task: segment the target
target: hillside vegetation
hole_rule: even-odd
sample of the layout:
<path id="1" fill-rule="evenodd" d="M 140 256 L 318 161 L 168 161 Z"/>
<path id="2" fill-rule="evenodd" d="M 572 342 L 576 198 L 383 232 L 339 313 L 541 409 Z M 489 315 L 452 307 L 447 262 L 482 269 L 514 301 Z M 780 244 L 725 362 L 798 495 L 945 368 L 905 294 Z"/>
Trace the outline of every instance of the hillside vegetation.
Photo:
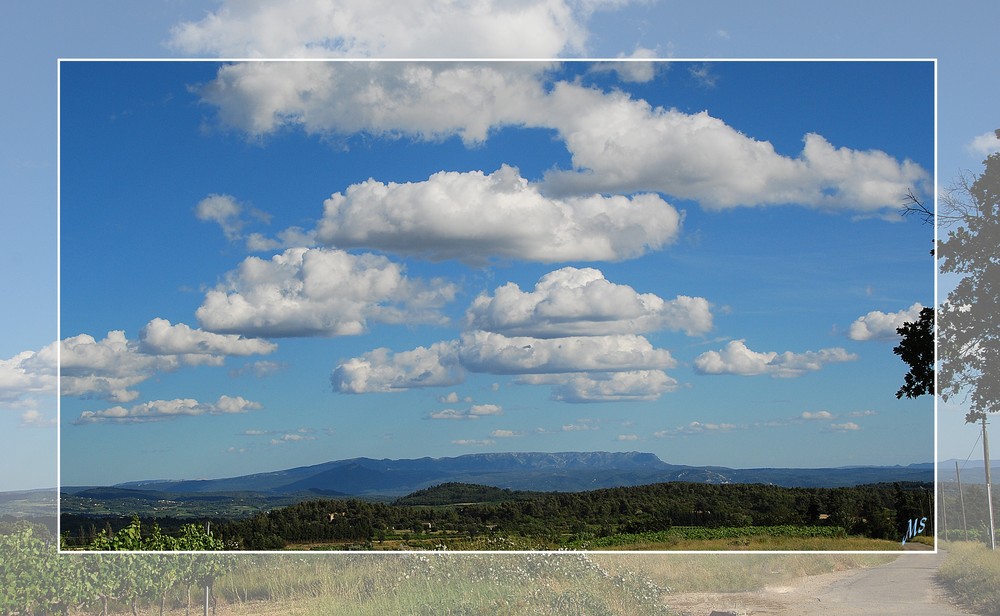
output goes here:
<path id="1" fill-rule="evenodd" d="M 514 491 L 486 486 L 450 483 L 415 492 L 392 503 L 370 502 L 354 499 L 316 499 L 241 519 L 215 520 L 212 529 L 230 546 L 246 550 L 319 549 L 583 549 L 628 546 L 628 535 L 648 544 L 652 533 L 674 533 L 652 539 L 669 547 L 671 537 L 691 538 L 691 532 L 680 529 L 745 529 L 737 534 L 744 539 L 752 527 L 757 535 L 813 537 L 859 536 L 899 542 L 911 519 L 928 518 L 927 529 L 933 528 L 931 485 L 918 483 L 875 484 L 848 488 L 787 488 L 757 484 L 715 485 L 675 482 L 567 493 Z M 64 523 L 64 545 L 85 547 L 92 541 L 88 535 L 106 527 L 99 518 L 76 529 Z M 170 519 L 151 519 L 168 534 L 172 529 Z"/>

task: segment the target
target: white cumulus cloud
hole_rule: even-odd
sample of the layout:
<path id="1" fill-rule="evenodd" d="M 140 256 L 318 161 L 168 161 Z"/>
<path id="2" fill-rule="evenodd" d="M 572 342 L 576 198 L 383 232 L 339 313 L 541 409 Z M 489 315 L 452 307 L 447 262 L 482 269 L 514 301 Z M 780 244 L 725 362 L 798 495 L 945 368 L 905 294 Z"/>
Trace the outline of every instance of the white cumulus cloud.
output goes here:
<path id="1" fill-rule="evenodd" d="M 655 50 L 641 47 L 637 47 L 631 54 L 626 55 L 621 52 L 618 56 L 621 60 L 598 62 L 593 64 L 590 71 L 596 73 L 614 72 L 623 82 L 644 83 L 653 80 L 659 72 L 666 70 L 669 65 L 663 62 L 653 61 L 661 55 Z"/>
<path id="2" fill-rule="evenodd" d="M 439 322 L 443 319 L 436 309 L 454 298 L 455 286 L 438 280 L 426 282 L 407 278 L 402 266 L 381 256 L 369 254 L 355 255 L 333 249 L 292 248 L 267 260 L 249 256 L 227 277 L 226 282 L 208 293 L 195 315 L 205 329 L 214 332 L 272 337 L 356 335 L 366 331 L 369 321 L 397 323 Z"/>
<path id="3" fill-rule="evenodd" d="M 848 337 L 853 340 L 862 341 L 875 339 L 886 340 L 892 340 L 898 338 L 898 334 L 896 330 L 907 322 L 913 322 L 918 320 L 923 307 L 921 303 L 915 303 L 908 308 L 895 312 L 886 313 L 879 311 L 872 311 L 854 321 L 850 326 L 848 332 Z"/>
<path id="4" fill-rule="evenodd" d="M 642 401 L 656 400 L 664 393 L 675 391 L 678 386 L 678 382 L 661 370 L 636 370 L 621 372 L 599 373 L 580 373 L 564 375 L 526 375 L 519 378 L 518 382 L 528 384 L 545 384 L 552 385 L 552 399 L 572 403 Z"/>
<path id="5" fill-rule="evenodd" d="M 709 302 L 703 298 L 680 296 L 669 302 L 652 293 L 640 294 L 629 286 L 612 283 L 598 269 L 566 267 L 546 274 L 537 283 L 532 291 L 522 291 L 516 283 L 508 283 L 496 289 L 492 296 L 483 294 L 476 298 L 468 310 L 466 319 L 468 327 L 509 335 L 545 338 L 580 335 L 637 334 L 665 329 L 680 330 L 690 335 L 702 334 L 712 329 L 712 316 Z"/>
<path id="6" fill-rule="evenodd" d="M 631 197 L 594 195 L 556 199 L 545 197 L 514 168 L 505 165 L 490 175 L 479 172 L 438 172 L 423 182 L 386 184 L 373 180 L 351 186 L 343 193 L 336 193 L 325 202 L 323 217 L 317 227 L 319 241 L 346 248 L 363 247 L 427 257 L 434 260 L 457 259 L 480 264 L 494 257 L 546 262 L 577 260 L 619 260 L 637 257 L 674 241 L 680 229 L 681 214 L 655 194 L 641 194 Z"/>
<path id="7" fill-rule="evenodd" d="M 11 408 L 24 404 L 29 404 L 39 396 L 51 394 L 56 391 L 57 377 L 57 369 L 54 343 L 38 351 L 24 351 L 8 359 L 0 359 L 0 403 Z"/>
<path id="8" fill-rule="evenodd" d="M 456 135 L 468 144 L 483 142 L 492 130 L 509 125 L 523 125 L 537 113 L 546 95 L 537 75 L 552 65 L 538 62 L 499 65 L 495 63 L 273 62 L 226 64 L 219 69 L 215 80 L 198 88 L 202 99 L 218 109 L 220 123 L 255 137 L 269 135 L 290 127 L 299 127 L 312 135 L 335 136 L 364 133 L 392 138 L 403 136 L 419 139 L 437 140 Z"/>
<path id="9" fill-rule="evenodd" d="M 464 382 L 467 372 L 518 376 L 521 383 L 552 385 L 554 399 L 575 402 L 650 400 L 676 388 L 676 381 L 661 371 L 676 366 L 676 362 L 667 350 L 654 348 L 644 336 L 630 335 L 551 338 L 510 337 L 490 332 L 472 331 L 455 340 L 395 353 L 384 347 L 341 362 L 330 375 L 333 391 L 344 393 L 388 392 L 427 387 L 444 387 Z M 451 409 L 437 418 L 459 418 L 462 412 Z M 441 402 L 454 403 L 459 399 L 456 393 L 440 397 Z M 492 405 L 474 405 L 471 412 L 482 413 Z"/>
<path id="10" fill-rule="evenodd" d="M 129 402 L 137 398 L 139 393 L 131 388 L 148 379 L 158 372 L 176 370 L 180 364 L 180 358 L 175 355 L 151 355 L 140 352 L 138 342 L 128 340 L 123 330 L 112 330 L 101 341 L 85 333 L 64 339 L 60 343 L 60 366 L 61 378 L 60 387 L 62 395 L 103 398 L 115 402 Z"/>
<path id="11" fill-rule="evenodd" d="M 264 354 L 272 352 L 277 348 L 276 344 L 261 339 L 247 338 L 233 334 L 218 334 L 195 329 L 183 323 L 173 324 L 162 318 L 154 318 L 140 332 L 140 342 L 139 349 L 146 354 L 155 355 L 182 355 L 241 356 Z"/>
<path id="12" fill-rule="evenodd" d="M 732 340 L 721 351 L 709 351 L 698 356 L 694 361 L 696 371 L 703 374 L 731 374 L 748 376 L 766 374 L 775 377 L 798 377 L 810 371 L 817 371 L 826 364 L 857 360 L 857 355 L 849 353 L 843 348 L 838 347 L 800 353 L 787 352 L 756 352 L 747 347 L 744 340 Z"/>
<path id="13" fill-rule="evenodd" d="M 400 391 L 413 388 L 449 386 L 463 382 L 465 377 L 464 371 L 458 361 L 457 341 L 435 343 L 429 347 L 421 347 L 408 351 L 394 353 L 387 348 L 379 348 L 339 364 L 331 373 L 331 383 L 334 391 L 345 393 L 362 393 Z"/>
<path id="14" fill-rule="evenodd" d="M 656 107 L 620 92 L 605 93 L 576 84 L 557 83 L 552 92 L 553 108 L 577 111 L 552 117 L 573 156 L 574 171 L 553 171 L 547 175 L 546 187 L 557 192 L 657 190 L 681 198 L 696 200 L 707 209 L 776 204 L 798 204 L 820 209 L 874 212 L 896 207 L 908 189 L 925 192 L 931 176 L 918 165 L 908 160 L 901 162 L 878 150 L 862 151 L 833 145 L 815 132 L 803 136 L 803 149 L 794 159 L 777 153 L 770 142 L 752 139 L 706 111 L 692 114 Z"/>
<path id="15" fill-rule="evenodd" d="M 244 222 L 241 217 L 243 208 L 231 195 L 219 194 L 211 194 L 197 204 L 195 210 L 196 217 L 200 220 L 218 224 L 228 240 L 239 239 Z"/>
<path id="16" fill-rule="evenodd" d="M 526 57 L 548 57 L 583 52 L 587 33 L 585 22 L 595 8 L 621 6 L 623 1 L 521 0 L 418 0 L 402 3 L 392 0 L 339 0 L 335 3 L 313 0 L 286 0 L 278 4 L 265 0 L 224 0 L 219 8 L 196 21 L 183 22 L 172 29 L 169 45 L 180 52 L 201 56 L 207 54 L 228 57 Z"/>
<path id="17" fill-rule="evenodd" d="M 993 153 L 1000 151 L 1000 135 L 995 131 L 991 131 L 975 136 L 965 147 L 974 154 L 982 156 L 988 156 Z"/>
<path id="18" fill-rule="evenodd" d="M 60 342 L 59 357 L 62 395 L 104 399 L 120 403 L 134 401 L 140 393 L 132 388 L 160 372 L 174 371 L 182 365 L 221 365 L 227 356 L 242 356 L 271 353 L 277 346 L 262 340 L 242 338 L 234 335 L 219 335 L 191 328 L 183 324 L 174 325 L 162 318 L 154 318 L 142 329 L 139 340 L 129 340 L 123 330 L 112 330 L 101 341 L 86 333 L 66 338 Z M 31 364 L 37 366 L 49 362 L 55 366 L 55 344 L 31 358 Z"/>
<path id="19" fill-rule="evenodd" d="M 254 135 L 266 135 L 293 125 L 315 134 L 369 134 L 437 140 L 455 134 L 470 144 L 485 140 L 495 130 L 508 125 L 553 130 L 572 155 L 572 169 L 554 169 L 547 174 L 542 190 L 548 195 L 662 192 L 679 198 L 696 200 L 707 209 L 783 204 L 795 204 L 823 210 L 886 215 L 896 212 L 906 192 L 928 193 L 931 174 L 909 159 L 899 160 L 879 150 L 860 150 L 833 144 L 819 133 L 805 133 L 801 152 L 780 154 L 769 141 L 754 139 L 706 111 L 692 113 L 658 107 L 619 91 L 604 91 L 575 82 L 552 82 L 544 64 L 435 63 L 253 63 L 222 66 L 215 80 L 200 89 L 203 99 L 218 108 L 221 122 Z"/>
<path id="20" fill-rule="evenodd" d="M 525 337 L 509 337 L 492 332 L 477 331 L 463 334 L 459 355 L 463 366 L 471 371 L 495 374 L 544 374 L 578 372 L 605 372 L 660 369 L 674 367 L 676 362 L 667 350 L 654 348 L 645 337 L 634 335 L 583 336 L 548 339 Z"/>

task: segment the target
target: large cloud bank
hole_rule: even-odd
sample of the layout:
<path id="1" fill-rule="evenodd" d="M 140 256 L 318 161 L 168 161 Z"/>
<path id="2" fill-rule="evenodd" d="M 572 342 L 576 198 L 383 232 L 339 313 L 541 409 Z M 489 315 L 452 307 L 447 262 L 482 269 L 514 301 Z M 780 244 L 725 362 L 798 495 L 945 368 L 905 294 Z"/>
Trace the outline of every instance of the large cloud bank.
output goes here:
<path id="1" fill-rule="evenodd" d="M 668 350 L 654 347 L 640 332 L 664 329 L 682 330 L 693 336 L 710 330 L 712 321 L 707 299 L 683 297 L 668 303 L 654 294 L 640 294 L 630 287 L 608 282 L 599 270 L 566 267 L 543 276 L 531 292 L 524 292 L 511 283 L 477 298 L 467 312 L 467 330 L 457 339 L 398 353 L 383 348 L 340 362 L 333 371 L 330 382 L 337 393 L 361 393 L 399 391 L 416 388 L 448 386 L 463 382 L 467 372 L 515 376 L 518 383 L 552 386 L 552 399 L 569 402 L 601 402 L 654 399 L 678 386 L 664 371 L 678 365 Z"/>
<path id="2" fill-rule="evenodd" d="M 623 0 L 428 0 L 401 3 L 394 0 L 343 0 L 333 3 L 316 0 L 287 0 L 279 4 L 265 0 L 225 0 L 220 7 L 199 20 L 181 23 L 173 29 L 169 43 L 175 50 L 194 55 L 212 54 L 228 57 L 512 57 L 552 57 L 562 54 L 583 52 L 587 37 L 585 23 L 595 9 L 625 5 Z"/>
<path id="3" fill-rule="evenodd" d="M 853 149 L 833 144 L 819 133 L 804 134 L 802 150 L 794 155 L 778 153 L 770 142 L 749 137 L 707 111 L 690 113 L 654 106 L 620 91 L 607 92 L 575 82 L 548 82 L 545 64 L 410 63 L 253 63 L 222 66 L 216 79 L 200 89 L 204 100 L 217 107 L 222 122 L 258 137 L 290 126 L 319 134 L 351 134 L 356 132 L 437 140 L 454 135 L 471 144 L 488 138 L 491 132 L 507 125 L 553 129 L 572 157 L 573 169 L 551 169 L 542 186 L 549 196 L 657 191 L 679 198 L 696 200 L 706 209 L 791 204 L 824 210 L 886 215 L 895 212 L 908 190 L 927 193 L 931 175 L 913 161 L 896 159 L 882 151 Z"/>

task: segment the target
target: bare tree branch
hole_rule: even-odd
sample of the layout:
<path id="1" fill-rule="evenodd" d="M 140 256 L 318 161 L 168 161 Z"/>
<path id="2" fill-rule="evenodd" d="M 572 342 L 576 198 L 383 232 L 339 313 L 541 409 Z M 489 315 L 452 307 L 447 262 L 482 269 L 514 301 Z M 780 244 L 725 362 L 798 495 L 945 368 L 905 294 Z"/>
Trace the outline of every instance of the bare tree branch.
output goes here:
<path id="1" fill-rule="evenodd" d="M 925 224 L 933 224 L 935 220 L 935 214 L 933 210 L 929 208 L 913 193 L 912 189 L 908 189 L 901 212 L 902 216 L 916 215 L 922 219 Z"/>

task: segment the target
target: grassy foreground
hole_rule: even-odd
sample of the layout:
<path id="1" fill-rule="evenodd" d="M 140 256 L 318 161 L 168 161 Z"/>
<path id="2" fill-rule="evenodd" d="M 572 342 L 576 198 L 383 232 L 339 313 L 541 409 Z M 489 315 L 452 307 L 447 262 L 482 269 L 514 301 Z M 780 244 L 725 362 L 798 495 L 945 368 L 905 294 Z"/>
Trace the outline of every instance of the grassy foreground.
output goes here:
<path id="1" fill-rule="evenodd" d="M 551 553 L 465 553 L 443 552 L 400 554 L 346 553 L 203 554 L 55 553 L 55 539 L 34 528 L 26 527 L 0 537 L 0 613 L 4 616 L 34 614 L 94 615 L 108 609 L 108 614 L 164 614 L 201 613 L 204 575 L 212 580 L 213 612 L 219 616 L 259 614 L 340 614 L 360 616 L 388 614 L 429 615 L 463 615 L 578 614 L 614 616 L 669 615 L 665 602 L 670 593 L 692 590 L 746 591 L 809 574 L 879 565 L 895 557 L 883 554 L 610 554 L 567 551 Z"/>
<path id="2" fill-rule="evenodd" d="M 612 616 L 669 614 L 661 599 L 670 590 L 645 575 L 624 570 L 612 572 L 585 554 L 568 553 L 551 555 L 416 554 L 412 555 L 316 555 L 293 557 L 272 556 L 236 568 L 217 582 L 215 591 L 231 614 L 259 614 L 264 606 L 280 607 L 284 612 L 306 615 L 335 613 L 356 616 L 391 614 L 434 615 L 603 614 Z"/>
<path id="3" fill-rule="evenodd" d="M 616 616 L 670 615 L 663 601 L 670 592 L 705 591 L 726 592 L 751 590 L 799 577 L 833 571 L 877 566 L 896 558 L 890 555 L 844 554 L 829 555 L 811 554 L 598 555 L 567 552 L 563 554 L 532 554 L 294 555 L 261 555 L 239 558 L 238 564 L 216 582 L 213 590 L 220 616 L 271 614 L 373 616 L 385 614 L 434 615 L 463 615 L 578 614 Z M 179 593 L 167 600 L 168 613 L 181 614 L 185 598 Z M 201 613 L 198 595 L 194 612 Z"/>
<path id="4" fill-rule="evenodd" d="M 980 614 L 1000 614 L 1000 552 L 992 551 L 983 543 L 961 542 L 943 542 L 941 546 L 947 553 L 947 558 L 938 571 L 939 578 L 952 593 L 954 597 Z"/>

